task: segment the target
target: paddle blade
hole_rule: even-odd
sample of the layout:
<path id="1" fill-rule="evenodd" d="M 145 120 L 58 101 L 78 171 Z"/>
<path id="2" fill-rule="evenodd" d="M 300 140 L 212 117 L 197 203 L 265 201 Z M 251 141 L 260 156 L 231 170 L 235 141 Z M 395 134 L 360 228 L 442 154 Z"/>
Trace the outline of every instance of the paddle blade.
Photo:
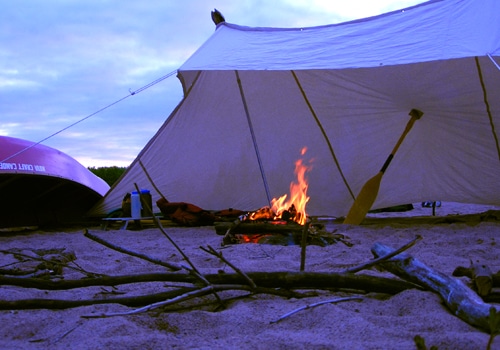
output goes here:
<path id="1" fill-rule="evenodd" d="M 343 223 L 345 224 L 358 225 L 361 223 L 372 206 L 374 202 L 377 197 L 379 189 L 383 174 L 383 172 L 379 172 L 365 183 L 355 200 L 352 206 Z"/>

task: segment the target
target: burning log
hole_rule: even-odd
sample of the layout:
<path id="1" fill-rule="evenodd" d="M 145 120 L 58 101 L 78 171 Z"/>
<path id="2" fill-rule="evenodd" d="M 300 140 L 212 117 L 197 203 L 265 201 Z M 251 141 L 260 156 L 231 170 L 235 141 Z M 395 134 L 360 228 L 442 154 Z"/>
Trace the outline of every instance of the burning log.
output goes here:
<path id="1" fill-rule="evenodd" d="M 298 224 L 294 222 L 289 222 L 280 220 L 278 221 L 253 221 L 249 220 L 238 225 L 231 229 L 231 234 L 248 234 L 281 233 L 289 233 L 302 232 L 303 226 Z M 218 222 L 214 225 L 217 235 L 225 235 L 227 231 L 234 223 Z"/>
<path id="2" fill-rule="evenodd" d="M 218 235 L 224 235 L 222 245 L 245 243 L 267 243 L 281 245 L 298 245 L 303 243 L 303 234 L 305 234 L 305 244 L 312 245 L 326 246 L 340 242 L 351 248 L 352 244 L 348 241 L 348 237 L 342 234 L 326 231 L 323 224 L 316 222 L 309 223 L 308 227 L 298 224 L 293 221 L 276 220 L 272 221 L 260 221 L 246 220 L 235 223 L 219 222 L 214 225 L 215 230 Z"/>

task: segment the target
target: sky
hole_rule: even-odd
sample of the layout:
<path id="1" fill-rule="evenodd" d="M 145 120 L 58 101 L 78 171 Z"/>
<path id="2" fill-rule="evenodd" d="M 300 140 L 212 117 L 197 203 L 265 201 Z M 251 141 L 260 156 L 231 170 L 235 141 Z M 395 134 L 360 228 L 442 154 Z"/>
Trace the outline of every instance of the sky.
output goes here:
<path id="1" fill-rule="evenodd" d="M 74 158 L 87 167 L 128 166 L 165 121 L 183 97 L 182 88 L 175 71 L 216 31 L 210 13 L 215 7 L 223 14 L 227 22 L 254 27 L 306 27 L 338 23 L 372 16 L 426 2 L 422 0 L 206 0 L 84 0 L 18 0 L 2 2 L 0 16 L 0 135 L 24 139 L 55 148 Z"/>

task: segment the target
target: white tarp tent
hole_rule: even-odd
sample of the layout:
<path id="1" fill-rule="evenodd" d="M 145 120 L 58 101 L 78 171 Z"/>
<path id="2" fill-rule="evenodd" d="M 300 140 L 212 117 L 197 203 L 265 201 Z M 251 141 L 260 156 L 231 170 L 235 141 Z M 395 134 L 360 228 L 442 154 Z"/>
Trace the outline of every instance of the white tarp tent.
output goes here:
<path id="1" fill-rule="evenodd" d="M 123 194 L 134 190 L 134 183 L 152 191 L 154 201 L 160 197 L 151 184 L 150 178 L 168 200 L 189 202 L 211 210 L 230 208 L 253 210 L 269 204 L 270 199 L 288 193 L 290 183 L 295 179 L 294 164 L 304 146 L 308 148 L 306 156 L 313 163 L 307 175 L 309 183 L 307 214 L 345 216 L 365 182 L 379 171 L 408 123 L 410 110 L 415 107 L 425 113 L 406 137 L 382 179 L 379 193 L 373 208 L 430 200 L 500 205 L 500 148 L 497 134 L 500 126 L 500 0 L 444 0 L 427 2 L 413 7 L 379 16 L 340 24 L 308 28 L 285 29 L 244 27 L 228 23 L 220 23 L 214 33 L 177 72 L 186 96 L 132 164 L 120 181 L 93 210 L 94 214 L 103 214 L 120 207 Z"/>

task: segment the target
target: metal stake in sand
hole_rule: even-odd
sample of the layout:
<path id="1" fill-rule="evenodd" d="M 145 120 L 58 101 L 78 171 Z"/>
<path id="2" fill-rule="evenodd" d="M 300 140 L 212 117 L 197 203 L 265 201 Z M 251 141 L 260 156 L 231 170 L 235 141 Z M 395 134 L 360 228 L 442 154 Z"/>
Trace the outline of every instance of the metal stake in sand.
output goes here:
<path id="1" fill-rule="evenodd" d="M 382 178 L 389 165 L 402 142 L 412 127 L 415 121 L 419 119 L 424 114 L 421 110 L 413 109 L 409 113 L 411 119 L 409 120 L 403 133 L 400 137 L 392 152 L 388 157 L 380 171 L 365 183 L 355 200 L 349 212 L 344 221 L 344 224 L 359 225 L 366 215 L 372 206 L 377 196 Z"/>

